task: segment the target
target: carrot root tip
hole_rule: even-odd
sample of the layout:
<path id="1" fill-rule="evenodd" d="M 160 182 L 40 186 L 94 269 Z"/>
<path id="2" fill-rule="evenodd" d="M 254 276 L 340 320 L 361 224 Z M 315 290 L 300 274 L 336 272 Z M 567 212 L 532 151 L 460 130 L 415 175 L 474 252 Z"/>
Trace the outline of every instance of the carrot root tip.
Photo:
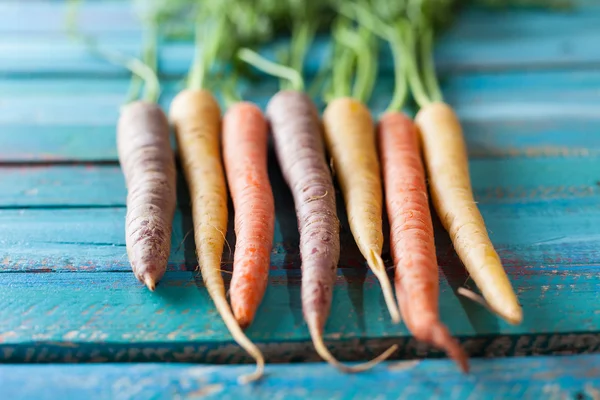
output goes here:
<path id="1" fill-rule="evenodd" d="M 156 283 L 154 279 L 149 275 L 147 274 L 145 274 L 141 276 L 140 275 L 139 280 L 143 283 L 144 283 L 147 288 L 151 291 L 153 292 L 154 291 L 156 287 Z"/>
<path id="2" fill-rule="evenodd" d="M 251 322 L 250 320 L 244 318 L 240 318 L 238 319 L 237 320 L 239 325 L 242 330 L 245 330 L 250 326 Z"/>
<path id="3" fill-rule="evenodd" d="M 438 321 L 438 322 L 431 324 L 429 329 L 431 333 L 430 340 L 431 344 L 444 350 L 450 358 L 456 362 L 461 370 L 465 374 L 469 372 L 469 362 L 467 354 L 461 345 L 456 339 L 452 337 L 447 327 Z"/>
<path id="4" fill-rule="evenodd" d="M 264 370 L 264 366 L 262 365 L 257 365 L 257 367 L 254 372 L 250 373 L 251 374 L 243 375 L 238 377 L 238 382 L 243 385 L 255 382 L 261 380 L 265 375 Z"/>
<path id="5" fill-rule="evenodd" d="M 457 293 L 479 304 L 485 308 L 489 311 L 513 325 L 518 325 L 522 322 L 523 316 L 522 309 L 517 307 L 510 308 L 502 311 L 495 307 L 491 304 L 482 296 L 468 289 L 462 287 L 458 287 Z"/>
<path id="6" fill-rule="evenodd" d="M 340 371 L 346 373 L 357 373 L 366 371 L 373 368 L 393 354 L 399 346 L 394 344 L 384 352 L 375 358 L 364 363 L 352 366 L 345 365 L 337 360 L 328 350 L 324 343 L 321 330 L 313 323 L 309 323 L 309 328 L 311 337 L 316 351 L 319 355 L 322 358 Z"/>
<path id="7" fill-rule="evenodd" d="M 394 297 L 394 292 L 385 268 L 385 265 L 380 255 L 371 249 L 370 252 L 370 256 L 367 261 L 371 269 L 379 280 L 387 307 L 389 311 L 393 324 L 399 324 L 401 321 L 400 313 Z"/>

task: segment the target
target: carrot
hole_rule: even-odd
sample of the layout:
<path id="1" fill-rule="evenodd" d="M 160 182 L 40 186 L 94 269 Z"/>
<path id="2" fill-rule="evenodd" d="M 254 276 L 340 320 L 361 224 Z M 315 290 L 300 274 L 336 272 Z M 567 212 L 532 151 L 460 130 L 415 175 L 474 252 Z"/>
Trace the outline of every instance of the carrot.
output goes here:
<path id="1" fill-rule="evenodd" d="M 327 349 L 323 341 L 323 331 L 330 309 L 340 251 L 339 234 L 339 221 L 337 217 L 335 194 L 332 178 L 325 158 L 323 142 L 317 111 L 311 99 L 303 93 L 296 91 L 281 91 L 270 100 L 267 109 L 267 116 L 271 124 L 276 152 L 284 177 L 293 194 L 300 234 L 300 250 L 302 261 L 302 301 L 303 313 L 316 350 L 321 357 L 334 366 L 344 372 L 360 372 L 371 368 L 394 352 L 397 346 L 393 346 L 370 362 L 350 367 L 338 362 Z"/>
<path id="2" fill-rule="evenodd" d="M 166 270 L 171 248 L 172 222 L 176 205 L 176 172 L 174 155 L 169 140 L 170 133 L 167 119 L 163 111 L 156 103 L 159 97 L 160 87 L 156 72 L 156 27 L 153 20 L 146 31 L 144 61 L 127 57 L 107 49 L 100 48 L 95 40 L 79 33 L 76 26 L 76 17 L 79 1 L 73 1 L 69 6 L 67 23 L 69 34 L 76 40 L 81 42 L 93 52 L 112 63 L 127 68 L 132 74 L 131 90 L 126 105 L 122 107 L 117 127 L 117 140 L 118 156 L 128 191 L 126 203 L 127 210 L 125 232 L 127 253 L 134 275 L 152 291 L 163 276 Z M 145 83 L 145 96 L 140 100 L 139 91 Z"/>
<path id="3" fill-rule="evenodd" d="M 219 25 L 213 35 L 204 41 L 202 53 L 198 52 L 190 70 L 187 88 L 183 90 L 173 99 L 170 110 L 170 118 L 174 126 L 182 168 L 190 192 L 196 248 L 201 274 L 209 294 L 234 340 L 256 360 L 257 368 L 252 374 L 240 378 L 243 383 L 262 378 L 264 371 L 264 358 L 259 349 L 247 338 L 234 316 L 226 298 L 224 283 L 220 272 L 221 258 L 224 246 L 228 215 L 227 204 L 227 192 L 222 163 L 220 146 L 221 114 L 219 105 L 211 93 L 205 87 L 210 68 L 218 53 L 218 45 L 227 27 L 225 20 L 219 20 Z M 201 41 L 200 30 L 203 26 L 201 20 L 198 24 L 197 44 Z"/>
<path id="4" fill-rule="evenodd" d="M 152 291 L 165 273 L 171 247 L 172 222 L 176 204 L 176 174 L 175 163 L 169 140 L 169 127 L 167 119 L 161 108 L 155 104 L 144 102 L 133 102 L 122 109 L 118 124 L 117 142 L 119 159 L 128 189 L 126 223 L 125 231 L 127 251 L 134 275 Z"/>
<path id="5" fill-rule="evenodd" d="M 458 119 L 450 106 L 440 101 L 422 107 L 415 119 L 423 145 L 433 203 L 444 227 L 449 233 L 458 255 L 492 309 L 511 324 L 519 324 L 523 317 L 521 307 L 496 251 L 488 235 L 485 224 L 473 197 L 468 168 L 468 160 L 461 127 Z"/>
<path id="6" fill-rule="evenodd" d="M 433 34 L 430 27 L 417 25 L 421 38 L 421 55 L 425 77 L 422 84 L 414 62 L 408 57 L 408 76 L 412 92 L 420 108 L 415 119 L 423 149 L 424 158 L 434 207 L 450 237 L 457 253 L 471 276 L 481 291 L 490 308 L 511 324 L 519 324 L 523 317 L 521 307 L 498 255 L 488 235 L 484 220 L 474 200 L 469 174 L 467 151 L 459 119 L 449 105 L 443 102 L 442 95 L 437 83 L 431 48 Z M 410 52 L 414 49 L 413 31 L 409 28 L 404 30 Z"/>
<path id="7" fill-rule="evenodd" d="M 406 99 L 408 86 L 406 80 L 406 60 L 409 54 L 406 50 L 399 30 L 384 23 L 361 6 L 344 6 L 343 13 L 356 19 L 379 36 L 390 43 L 394 59 L 395 85 L 393 97 L 387 110 L 379 120 L 377 131 L 379 153 L 382 169 L 386 202 L 391 231 L 391 248 L 395 269 L 395 288 L 401 313 L 411 333 L 419 340 L 444 349 L 461 367 L 464 372 L 468 371 L 467 355 L 457 341 L 452 338 L 446 326 L 440 321 L 438 304 L 439 298 L 439 276 L 432 220 L 429 208 L 425 171 L 422 163 L 417 129 L 413 121 L 401 111 Z"/>
<path id="8" fill-rule="evenodd" d="M 346 61 L 338 62 L 338 71 L 334 70 L 334 86 L 339 82 L 323 114 L 323 121 L 327 151 L 332 159 L 337 178 L 341 188 L 345 203 L 351 231 L 362 254 L 367 261 L 368 265 L 380 282 L 385 300 L 393 322 L 400 323 L 400 316 L 394 297 L 393 291 L 381 255 L 383 244 L 382 219 L 383 206 L 382 189 L 374 126 L 369 109 L 363 103 L 372 89 L 375 66 L 371 65 L 373 58 L 369 43 L 341 23 L 334 30 L 334 35 L 340 48 L 349 47 L 358 42 L 358 47 L 354 48 L 359 63 L 355 89 L 353 94 L 354 98 L 348 96 L 343 81 L 348 75 Z M 344 58 L 350 50 L 340 56 Z"/>
<path id="9" fill-rule="evenodd" d="M 371 368 L 391 355 L 397 349 L 396 344 L 371 361 L 356 366 L 347 366 L 341 363 L 329 352 L 323 340 L 323 332 L 330 310 L 340 251 L 339 222 L 337 217 L 335 192 L 331 175 L 325 156 L 322 132 L 317 110 L 311 99 L 304 92 L 304 82 L 300 73 L 306 49 L 314 32 L 310 27 L 296 25 L 292 35 L 292 67 L 277 64 L 265 59 L 249 49 L 242 49 L 238 54 L 242 60 L 271 75 L 277 76 L 289 83 L 289 89 L 279 91 L 268 103 L 266 113 L 272 131 L 275 150 L 284 178 L 293 195 L 300 236 L 300 251 L 302 262 L 302 285 L 301 292 L 303 313 L 316 351 L 326 361 L 341 371 L 350 373 L 364 371 Z"/>
<path id="10" fill-rule="evenodd" d="M 225 169 L 235 212 L 235 223 L 236 241 L 232 279 L 229 290 L 231 304 L 235 317 L 242 328 L 249 326 L 253 319 L 266 290 L 274 231 L 275 215 L 274 200 L 267 170 L 267 122 L 260 109 L 256 105 L 246 102 L 238 102 L 228 109 L 223 120 L 223 150 Z"/>
<path id="11" fill-rule="evenodd" d="M 429 207 L 424 167 L 420 157 L 417 130 L 412 120 L 400 112 L 388 112 L 380 120 L 378 126 L 379 147 L 384 179 L 386 201 L 391 233 L 391 249 L 396 271 L 395 283 L 398 302 L 404 319 L 409 329 L 417 339 L 445 349 L 450 356 L 457 361 L 464 371 L 468 371 L 467 356 L 456 340 L 452 338 L 446 326 L 440 321 L 438 305 L 439 293 L 439 275 L 434 240 L 432 220 Z"/>

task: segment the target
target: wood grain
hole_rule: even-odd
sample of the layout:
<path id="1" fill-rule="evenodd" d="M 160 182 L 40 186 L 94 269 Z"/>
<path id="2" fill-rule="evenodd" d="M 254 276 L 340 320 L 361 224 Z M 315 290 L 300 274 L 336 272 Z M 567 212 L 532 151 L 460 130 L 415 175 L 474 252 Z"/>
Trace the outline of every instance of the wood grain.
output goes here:
<path id="1" fill-rule="evenodd" d="M 0 384 L 6 397 L 16 400 L 35 398 L 41 400 L 60 398 L 129 399 L 164 399 L 181 398 L 234 399 L 243 398 L 266 399 L 304 399 L 308 397 L 320 399 L 397 399 L 428 398 L 458 400 L 470 398 L 483 399 L 504 399 L 517 398 L 525 400 L 565 400 L 596 399 L 600 391 L 597 376 L 600 370 L 600 355 L 556 357 L 552 359 L 540 357 L 522 358 L 510 360 L 475 360 L 472 364 L 472 375 L 464 376 L 457 372 L 455 366 L 450 361 L 432 360 L 417 362 L 388 362 L 368 373 L 348 376 L 322 364 L 287 365 L 267 368 L 268 380 L 258 385 L 238 385 L 235 380 L 237 375 L 251 372 L 251 366 L 228 366 L 144 364 L 122 365 L 109 364 L 96 366 L 71 365 L 67 366 L 0 366 Z"/>
<path id="2" fill-rule="evenodd" d="M 464 126 L 470 156 L 474 158 L 572 156 L 578 157 L 600 155 L 599 109 L 600 105 L 600 72 L 595 70 L 577 71 L 562 70 L 550 72 L 515 72 L 499 74 L 481 74 L 451 75 L 443 81 L 444 94 L 457 111 Z M 120 108 L 129 84 L 126 79 L 107 79 L 97 80 L 78 78 L 4 79 L 0 78 L 0 162 L 43 161 L 116 161 L 115 130 Z M 271 95 L 277 90 L 275 80 L 241 87 L 242 94 L 263 108 Z M 371 108 L 376 115 L 387 107 L 390 95 L 391 77 L 387 75 L 380 78 Z M 180 86 L 178 81 L 168 80 L 164 82 L 161 103 L 166 109 Z"/>
<path id="3" fill-rule="evenodd" d="M 596 45 L 600 37 L 596 24 L 593 4 L 586 8 L 587 1 L 582 3 L 575 18 L 572 14 L 544 11 L 511 11 L 499 14 L 485 10 L 471 10 L 459 16 L 455 29 L 445 34 L 436 50 L 437 65 L 443 71 L 530 68 L 553 68 L 575 64 L 580 65 L 597 65 L 600 61 L 600 52 Z M 62 2 L 48 4 L 33 14 L 32 26 L 38 20 L 49 20 L 39 24 L 39 29 L 52 35 L 41 35 L 34 29 L 24 30 L 17 25 L 29 14 L 26 6 L 5 6 L 0 26 L 7 25 L 0 39 L 0 53 L 5 55 L 0 66 L 0 73 L 16 76 L 30 75 L 87 73 L 91 74 L 124 75 L 124 71 L 90 55 L 81 47 L 68 40 L 64 32 L 64 8 Z M 92 15 L 100 15 L 88 30 L 98 37 L 101 44 L 108 44 L 114 49 L 132 55 L 139 54 L 141 35 L 130 27 L 140 25 L 124 2 L 103 8 L 103 12 L 94 12 L 93 8 L 83 12 L 83 21 L 90 20 Z M 166 75 L 181 75 L 187 72 L 193 53 L 191 43 L 169 43 L 160 50 L 161 70 Z M 314 72 L 329 53 L 329 40 L 320 37 L 308 53 L 307 73 Z M 393 68 L 389 49 L 384 46 L 381 51 L 382 66 L 388 73 Z M 265 56 L 274 56 L 276 45 L 264 47 Z M 118 12 L 115 8 L 122 10 L 120 17 L 113 17 Z"/>
<path id="4" fill-rule="evenodd" d="M 541 202 L 548 202 L 556 200 L 598 199 L 600 195 L 599 172 L 600 156 L 583 157 L 493 158 L 473 158 L 470 162 L 470 172 L 476 200 L 481 204 L 511 204 Z M 0 208 L 89 207 L 124 207 L 126 194 L 125 184 L 121 170 L 118 165 L 85 163 L 72 165 L 43 164 L 31 165 L 10 165 L 0 169 L 0 184 L 4 189 L 0 194 Z M 283 183 L 278 172 L 273 171 L 270 178 L 278 185 Z M 278 170 L 272 151 L 270 166 L 272 170 Z M 189 203 L 188 198 L 180 198 L 184 205 Z M 287 189 L 278 187 L 287 197 Z M 184 183 L 180 174 L 179 182 Z M 283 203 L 279 206 L 288 208 Z"/>
<path id="5" fill-rule="evenodd" d="M 128 273 L 96 273 L 84 274 L 72 273 L 50 274 L 0 273 L 0 301 L 7 306 L 0 310 L 1 326 L 0 357 L 4 362 L 137 361 L 180 361 L 220 363 L 252 362 L 232 340 L 220 318 L 211 306 L 210 299 L 198 276 L 191 272 L 168 272 L 152 295 Z M 474 356 L 496 356 L 598 352 L 600 345 L 600 317 L 592 307 L 582 307 L 577 304 L 598 304 L 600 287 L 589 271 L 577 274 L 547 273 L 512 277 L 526 316 L 524 323 L 517 327 L 498 321 L 478 305 L 459 299 L 444 279 L 441 284 L 440 310 L 442 319 L 463 342 L 467 351 Z M 393 326 L 385 312 L 384 302 L 373 278 L 357 283 L 341 276 L 335 288 L 331 316 L 326 327 L 326 337 L 337 356 L 346 360 L 357 360 L 370 357 L 397 342 L 401 346 L 394 358 L 444 356 L 437 351 L 415 342 L 403 326 Z M 256 320 L 248 331 L 248 335 L 263 348 L 269 362 L 318 361 L 301 315 L 299 280 L 278 274 L 272 277 Z"/>
<path id="6" fill-rule="evenodd" d="M 124 249 L 125 191 L 116 156 L 115 125 L 128 85 L 128 74 L 94 57 L 67 39 L 63 30 L 64 1 L 36 1 L 0 3 L 0 291 L 0 361 L 18 363 L 160 361 L 234 363 L 250 361 L 232 341 L 214 309 L 197 273 L 188 207 L 188 196 L 181 184 L 169 270 L 155 294 L 147 292 L 131 275 Z M 435 52 L 445 97 L 456 109 L 465 128 L 474 190 L 488 227 L 525 310 L 525 322 L 517 327 L 507 325 L 480 307 L 455 295 L 458 286 L 472 286 L 437 220 L 436 233 L 441 280 L 441 315 L 472 356 L 492 357 L 600 352 L 600 198 L 600 60 L 598 20 L 600 8 L 591 1 L 577 0 L 579 8 L 566 14 L 521 8 L 498 13 L 472 8 L 461 15 L 455 27 L 443 36 Z M 345 397 L 353 385 L 364 391 L 385 388 L 408 398 L 413 394 L 434 394 L 444 398 L 493 397 L 553 398 L 595 396 L 587 374 L 597 370 L 598 358 L 517 359 L 474 362 L 475 375 L 462 378 L 448 362 L 426 361 L 405 372 L 381 369 L 370 374 L 343 379 L 325 366 L 288 366 L 256 390 L 232 386 L 231 393 L 302 395 L 306 382 L 325 396 Z M 394 358 L 444 357 L 441 353 L 418 344 L 402 326 L 391 326 L 376 282 L 365 267 L 339 209 L 342 220 L 342 255 L 331 316 L 326 328 L 328 344 L 341 360 L 369 359 L 395 342 L 401 345 Z M 272 362 L 316 361 L 300 311 L 298 237 L 292 200 L 272 159 L 270 169 L 278 207 L 269 289 L 250 333 Z M 124 397 L 140 397 L 159 390 L 155 385 L 188 385 L 190 397 L 206 394 L 231 378 L 215 366 L 203 373 L 185 366 L 111 366 L 44 372 L 36 366 L 29 375 L 47 377 L 48 384 L 59 384 L 67 397 L 78 383 L 108 398 L 116 387 L 131 387 Z M 82 13 L 85 29 L 113 48 L 134 54 L 139 51 L 140 30 L 125 1 L 85 1 Z M 159 62 L 164 84 L 161 105 L 167 107 L 178 90 L 194 51 L 190 42 L 162 44 Z M 392 85 L 390 49 L 382 47 L 380 76 L 370 107 L 376 115 L 387 106 Z M 277 88 L 274 79 L 262 79 L 259 83 L 240 85 L 243 96 L 263 107 Z M 329 41 L 320 37 L 310 51 L 306 71 L 309 77 L 327 55 Z M 6 385 L 6 371 L 0 367 L 0 386 L 15 390 L 23 376 L 19 366 Z M 222 269 L 226 279 L 231 266 L 231 254 L 225 250 Z M 271 57 L 276 46 L 266 46 L 261 52 Z M 232 247 L 236 240 L 230 227 L 227 238 Z M 209 390 L 193 377 L 205 377 Z M 109 381 L 101 389 L 91 383 Z"/>

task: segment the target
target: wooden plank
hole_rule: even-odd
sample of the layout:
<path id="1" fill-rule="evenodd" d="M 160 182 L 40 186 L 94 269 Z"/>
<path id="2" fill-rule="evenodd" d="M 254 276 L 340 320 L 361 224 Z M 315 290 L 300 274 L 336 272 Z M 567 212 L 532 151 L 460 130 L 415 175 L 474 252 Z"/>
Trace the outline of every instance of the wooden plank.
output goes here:
<path id="1" fill-rule="evenodd" d="M 250 358 L 231 339 L 198 276 L 191 272 L 175 272 L 167 275 L 153 294 L 127 273 L 50 274 L 0 273 L 0 300 L 5 306 L 0 311 L 0 359 L 4 362 L 115 362 L 163 361 L 227 363 L 251 362 Z M 552 273 L 513 277 L 526 318 L 520 326 L 512 326 L 500 321 L 476 304 L 458 298 L 446 280 L 441 281 L 440 311 L 442 319 L 459 338 L 471 356 L 502 356 L 598 352 L 600 345 L 600 316 L 595 305 L 600 301 L 600 285 L 591 273 Z M 442 357 L 441 353 L 417 342 L 409 335 L 404 325 L 392 326 L 377 284 L 373 279 L 358 281 L 340 277 L 335 287 L 331 313 L 326 329 L 326 337 L 333 351 L 340 359 L 354 361 L 371 357 L 394 343 L 401 345 L 393 358 Z M 271 362 L 318 361 L 302 318 L 300 303 L 300 287 L 297 278 L 289 277 L 270 284 L 256 319 L 247 334 L 257 342 Z"/>
<path id="2" fill-rule="evenodd" d="M 571 118 L 576 117 L 597 120 L 599 116 L 591 111 L 600 105 L 600 93 L 595 88 L 600 85 L 600 73 L 596 70 L 578 71 L 563 70 L 548 72 L 526 72 L 445 75 L 441 82 L 445 98 L 457 108 L 463 119 L 470 121 L 495 120 L 499 117 L 511 120 L 528 120 L 552 117 L 557 118 Z M 125 78 L 94 80 L 49 77 L 36 79 L 0 79 L 0 101 L 3 111 L 0 117 L 0 124 L 7 125 L 30 122 L 58 125 L 88 121 L 90 125 L 113 123 L 128 91 L 129 80 Z M 278 90 L 277 81 L 269 78 L 255 84 L 243 82 L 239 85 L 243 97 L 250 99 L 264 108 L 270 97 Z M 394 84 L 392 76 L 387 74 L 379 77 L 370 105 L 376 114 L 383 112 L 388 105 Z M 165 78 L 162 82 L 162 104 L 167 108 L 172 99 L 183 86 L 183 81 Z M 320 108 L 325 105 L 317 98 Z"/>
<path id="3" fill-rule="evenodd" d="M 538 35 L 552 25 L 561 30 L 578 31 L 583 28 L 589 31 L 597 27 L 594 12 L 598 12 L 598 5 L 592 0 L 571 0 L 577 8 L 566 13 L 544 10 L 512 9 L 494 13 L 495 18 L 484 18 L 492 15 L 489 10 L 474 7 L 463 11 L 458 24 L 452 29 L 465 35 L 494 35 L 526 31 Z M 31 33 L 50 34 L 63 32 L 65 28 L 66 9 L 64 0 L 53 2 L 37 0 L 29 0 L 25 3 L 17 0 L 5 0 L 0 6 L 0 15 L 3 23 L 0 27 L 1 33 Z M 85 1 L 79 8 L 79 19 L 80 29 L 84 32 L 97 35 L 120 33 L 141 33 L 141 22 L 133 13 L 134 8 L 124 0 L 104 0 L 102 1 Z"/>
<path id="4" fill-rule="evenodd" d="M 463 125 L 470 158 L 492 158 L 579 156 L 600 156 L 600 137 L 595 120 L 580 118 L 554 118 L 524 121 L 503 120 L 489 121 L 465 121 Z M 117 161 L 115 137 L 116 131 L 116 119 L 112 124 L 99 126 L 87 125 L 83 122 L 67 126 L 59 126 L 47 124 L 29 124 L 25 122 L 18 125 L 0 126 L 0 163 L 64 161 Z"/>
<path id="5" fill-rule="evenodd" d="M 308 397 L 323 399 L 405 399 L 418 398 L 460 400 L 472 399 L 577 400 L 599 398 L 600 388 L 597 377 L 600 370 L 600 355 L 587 355 L 583 356 L 540 357 L 488 360 L 473 360 L 471 375 L 460 375 L 450 361 L 442 360 L 429 360 L 418 362 L 388 362 L 367 373 L 346 376 L 322 363 L 269 366 L 267 379 L 259 384 L 239 385 L 236 381 L 237 375 L 251 372 L 251 366 L 232 366 L 222 367 L 182 364 L 123 364 L 50 366 L 0 366 L 0 384 L 6 397 L 14 400 L 35 398 L 40 400 L 60 398 L 129 399 L 213 398 L 226 400 L 242 398 L 265 399 L 304 399 Z"/>
<path id="6" fill-rule="evenodd" d="M 600 157 L 596 156 L 586 157 L 532 158 L 507 159 L 501 158 L 474 159 L 470 161 L 471 178 L 476 199 L 479 204 L 546 202 L 557 200 L 571 201 L 580 198 L 598 198 L 600 191 L 599 173 L 600 169 Z M 0 208 L 63 207 L 125 207 L 126 191 L 123 175 L 118 165 L 99 165 L 93 164 L 71 165 L 38 164 L 36 165 L 13 165 L 0 168 L 0 185 L 4 189 L 0 194 Z M 272 179 L 276 185 L 286 185 L 279 178 L 279 171 L 273 171 Z M 275 155 L 271 152 L 270 168 L 277 170 Z M 186 186 L 183 178 L 179 176 L 179 186 Z"/>
<path id="7" fill-rule="evenodd" d="M 555 30 L 549 30 L 547 36 L 535 37 L 515 37 L 513 41 L 497 37 L 493 40 L 481 40 L 476 37 L 469 38 L 453 37 L 450 33 L 438 43 L 435 56 L 438 69 L 443 72 L 522 69 L 527 68 L 560 68 L 572 66 L 596 66 L 600 61 L 600 53 L 595 45 L 600 38 L 598 33 L 576 33 L 563 35 Z M 0 52 L 3 56 L 3 61 L 0 65 L 0 74 L 7 76 L 36 76 L 54 74 L 65 76 L 76 74 L 85 74 L 91 76 L 125 76 L 127 71 L 95 57 L 82 48 L 60 35 L 49 37 L 21 34 L 7 34 L 0 37 Z M 188 71 L 193 55 L 193 45 L 186 43 L 165 43 L 159 48 L 160 70 L 164 76 L 182 76 Z M 120 35 L 98 39 L 101 45 L 109 45 L 113 50 L 136 56 L 142 47 L 138 35 L 131 37 Z M 314 74 L 321 63 L 328 59 L 330 50 L 329 41 L 319 38 L 309 50 L 305 70 L 308 75 Z M 392 68 L 392 59 L 386 46 L 381 48 L 381 69 L 389 72 Z M 260 51 L 269 58 L 274 57 L 277 45 L 267 45 Z"/>
<path id="8" fill-rule="evenodd" d="M 454 75 L 444 80 L 443 87 L 447 100 L 456 108 L 463 123 L 471 157 L 512 157 L 517 156 L 600 155 L 600 138 L 597 127 L 600 93 L 593 88 L 600 86 L 600 74 L 596 71 L 582 71 L 575 73 L 561 71 L 554 72 Z M 88 80 L 76 79 L 0 79 L 0 140 L 3 144 L 0 154 L 0 162 L 64 160 L 116 160 L 115 125 L 128 83 L 127 79 Z M 277 88 L 273 80 L 263 84 L 243 87 L 245 96 L 263 107 Z M 388 102 L 392 85 L 389 76 L 379 81 L 371 107 L 375 115 L 384 110 Z M 166 108 L 181 84 L 177 81 L 165 81 L 162 103 Z"/>
<path id="9" fill-rule="evenodd" d="M 600 34 L 595 28 L 595 20 L 600 11 L 597 7 L 583 7 L 574 13 L 553 13 L 545 11 L 511 11 L 503 13 L 475 10 L 466 11 L 459 17 L 455 28 L 443 36 L 436 51 L 437 64 L 441 70 L 460 70 L 505 69 L 529 67 L 553 67 L 570 65 L 597 64 L 600 60 L 600 52 L 595 45 L 600 38 Z M 9 7 L 0 16 L 0 26 L 6 26 L 7 30 L 0 39 L 0 54 L 4 54 L 0 69 L 0 73 L 21 75 L 90 73 L 95 75 L 102 74 L 124 74 L 121 69 L 94 58 L 81 47 L 69 41 L 61 27 L 63 18 L 57 17 L 64 13 L 64 4 L 59 3 L 33 13 L 33 17 L 51 22 L 40 23 L 38 30 L 29 28 L 24 31 L 16 27 L 20 15 L 26 15 L 27 11 L 23 6 Z M 127 2 L 121 2 L 122 6 L 109 6 L 102 12 L 95 12 L 99 17 L 107 20 L 105 33 L 99 37 L 100 43 L 108 44 L 114 49 L 133 55 L 140 51 L 140 33 L 128 30 L 134 25 Z M 193 53 L 191 44 L 171 43 L 162 47 L 160 53 L 162 73 L 169 75 L 181 75 L 187 72 Z M 307 56 L 307 73 L 313 73 L 329 54 L 329 42 L 320 37 Z M 392 60 L 388 47 L 384 46 L 382 50 L 382 68 L 391 71 Z M 277 46 L 268 45 L 264 50 L 267 55 L 272 56 Z M 121 17 L 111 18 L 117 11 L 112 7 L 122 7 Z M 84 11 L 83 20 L 89 19 L 90 11 Z M 97 32 L 93 22 L 90 29 Z"/>
<path id="10" fill-rule="evenodd" d="M 104 209 L 0 210 L 3 232 L 0 242 L 0 272 L 22 271 L 39 272 L 62 271 L 129 271 L 125 248 L 124 227 L 125 208 L 102 208 Z M 564 273 L 591 265 L 600 265 L 600 254 L 597 247 L 599 215 L 596 197 L 587 201 L 558 202 L 553 207 L 543 202 L 522 206 L 508 205 L 480 206 L 492 238 L 509 272 L 514 275 L 524 274 L 531 275 L 558 268 L 565 269 Z M 272 269 L 285 270 L 299 269 L 298 235 L 292 230 L 296 227 L 291 203 L 278 208 L 278 222 L 271 259 Z M 171 256 L 169 264 L 170 270 L 193 270 L 197 264 L 191 235 L 182 240 L 192 229 L 189 212 L 175 214 Z M 453 276 L 461 285 L 467 278 L 455 255 L 446 233 L 437 225 L 436 234 L 438 260 L 445 274 Z M 364 271 L 364 264 L 348 229 L 344 228 L 341 236 L 343 251 L 339 266 L 343 269 Z M 231 217 L 227 237 L 232 248 L 235 243 Z M 229 267 L 232 259 L 227 249 L 223 256 L 223 262 Z M 387 244 L 383 256 L 389 260 Z"/>
<path id="11" fill-rule="evenodd" d="M 121 172 L 117 166 L 3 167 L 0 171 L 0 184 L 7 189 L 0 195 L 0 218 L 3 228 L 3 237 L 0 243 L 0 264 L 3 271 L 52 271 L 57 270 L 128 271 L 124 242 L 125 189 Z M 536 268 L 554 265 L 600 265 L 600 254 L 595 243 L 599 234 L 595 228 L 600 221 L 598 172 L 600 163 L 597 157 L 578 158 L 524 159 L 507 160 L 499 159 L 471 161 L 471 172 L 475 194 L 494 241 L 507 266 L 519 273 L 518 268 L 525 266 Z M 271 181 L 275 191 L 278 222 L 272 258 L 274 268 L 298 267 L 297 250 L 298 237 L 292 199 L 271 155 Z M 170 268 L 174 270 L 189 269 L 195 266 L 192 236 L 183 241 L 192 228 L 185 184 L 179 177 L 179 204 L 184 207 L 175 216 Z M 339 215 L 344 224 L 341 238 L 345 250 L 340 264 L 344 267 L 359 267 L 362 262 L 345 221 L 345 213 L 338 193 L 340 207 Z M 436 236 L 441 265 L 459 266 L 446 233 L 438 224 Z M 235 240 L 231 222 L 227 239 L 233 247 Z M 231 263 L 231 256 L 227 250 L 224 255 L 226 264 Z"/>

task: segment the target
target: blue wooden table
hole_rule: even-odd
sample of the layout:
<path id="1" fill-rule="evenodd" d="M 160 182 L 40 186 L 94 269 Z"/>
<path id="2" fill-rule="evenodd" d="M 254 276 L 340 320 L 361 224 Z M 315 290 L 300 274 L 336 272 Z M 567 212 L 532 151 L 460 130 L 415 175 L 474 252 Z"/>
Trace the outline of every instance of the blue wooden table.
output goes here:
<path id="1" fill-rule="evenodd" d="M 472 375 L 464 376 L 439 352 L 413 340 L 405 327 L 391 324 L 378 285 L 361 258 L 345 223 L 342 232 L 342 257 L 325 339 L 335 355 L 346 361 L 361 361 L 396 343 L 401 346 L 389 363 L 359 377 L 343 375 L 318 362 L 300 311 L 298 237 L 291 197 L 271 156 L 271 177 L 276 196 L 277 222 L 269 286 L 256 320 L 247 332 L 267 356 L 269 378 L 258 386 L 240 387 L 235 380 L 240 371 L 249 371 L 248 356 L 234 343 L 217 314 L 197 273 L 187 191 L 181 178 L 169 270 L 154 294 L 135 280 L 127 261 L 124 235 L 125 187 L 116 156 L 115 125 L 128 85 L 128 73 L 92 56 L 64 34 L 64 1 L 2 1 L 0 5 L 0 309 L 0 398 L 159 398 L 244 395 L 269 398 L 356 398 L 356 392 L 367 398 L 506 398 L 600 398 L 600 356 L 586 353 L 600 353 L 600 47 L 600 5 L 592 0 L 579 0 L 576 10 L 558 13 L 536 10 L 510 10 L 498 13 L 475 8 L 464 10 L 455 26 L 438 42 L 436 57 L 445 97 L 456 109 L 464 126 L 476 199 L 524 309 L 524 323 L 512 327 L 456 293 L 458 286 L 473 287 L 447 236 L 436 219 L 436 242 L 440 267 L 442 319 L 474 358 Z M 113 48 L 137 55 L 140 45 L 140 26 L 125 0 L 84 2 L 81 19 L 84 30 Z M 194 54 L 191 42 L 161 44 L 160 67 L 163 80 L 162 105 L 168 107 Z M 382 111 L 391 97 L 391 58 L 387 49 L 381 49 L 382 71 L 371 106 L 375 113 Z M 277 87 L 268 79 L 243 89 L 244 96 L 264 106 Z M 307 73 L 313 74 L 327 53 L 328 41 L 321 37 L 310 51 Z M 232 255 L 225 251 L 223 270 L 231 269 Z M 227 236 L 232 246 L 235 242 L 232 226 Z"/>

